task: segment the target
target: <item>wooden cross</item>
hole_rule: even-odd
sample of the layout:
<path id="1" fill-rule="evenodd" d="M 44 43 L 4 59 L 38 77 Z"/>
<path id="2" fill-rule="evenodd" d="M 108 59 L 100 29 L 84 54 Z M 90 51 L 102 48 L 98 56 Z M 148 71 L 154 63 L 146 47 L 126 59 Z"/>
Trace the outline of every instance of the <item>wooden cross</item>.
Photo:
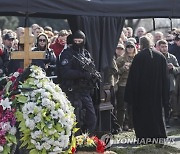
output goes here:
<path id="1" fill-rule="evenodd" d="M 23 44 L 24 44 L 24 51 L 12 51 L 11 54 L 11 59 L 23 59 L 24 61 L 24 68 L 27 68 L 31 63 L 33 58 L 34 59 L 45 59 L 45 52 L 43 51 L 31 51 L 32 44 L 34 43 L 34 37 L 30 36 L 29 35 L 29 29 L 27 26 L 25 29 L 25 33 L 24 37 L 21 37 L 20 39 L 20 43 Z"/>

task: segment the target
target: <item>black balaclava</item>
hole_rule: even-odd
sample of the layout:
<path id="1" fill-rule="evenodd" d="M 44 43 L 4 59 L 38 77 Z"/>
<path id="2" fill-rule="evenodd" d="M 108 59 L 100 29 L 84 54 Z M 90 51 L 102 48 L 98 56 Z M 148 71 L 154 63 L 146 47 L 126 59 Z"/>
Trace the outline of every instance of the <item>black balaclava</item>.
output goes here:
<path id="1" fill-rule="evenodd" d="M 73 35 L 73 39 L 76 39 L 74 38 L 79 39 L 83 39 L 83 42 L 81 43 L 75 43 L 73 40 L 73 45 L 72 46 L 75 51 L 82 51 L 84 49 L 85 43 L 85 34 L 80 30 L 76 31 Z"/>

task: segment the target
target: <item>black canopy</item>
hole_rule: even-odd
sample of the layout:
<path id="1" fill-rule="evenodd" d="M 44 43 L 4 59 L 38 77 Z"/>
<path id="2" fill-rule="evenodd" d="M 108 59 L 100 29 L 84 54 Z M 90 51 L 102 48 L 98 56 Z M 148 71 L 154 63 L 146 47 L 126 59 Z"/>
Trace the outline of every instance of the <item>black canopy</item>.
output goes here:
<path id="1" fill-rule="evenodd" d="M 67 18 L 69 22 L 70 26 L 73 31 L 80 29 L 84 31 L 87 37 L 87 48 L 91 53 L 95 60 L 96 66 L 100 72 L 106 72 L 107 68 L 111 66 L 112 57 L 115 51 L 122 28 L 124 24 L 125 18 L 139 18 L 160 17 L 164 17 L 171 18 L 180 17 L 180 2 L 177 0 L 0 0 L 0 15 L 4 15 L 34 17 L 59 18 Z"/>
<path id="2" fill-rule="evenodd" d="M 126 17 L 130 18 L 159 17 L 180 17 L 180 2 L 177 0 L 1 0 L 0 3 L 1 8 L 0 10 L 0 14 L 7 15 L 21 15 L 28 14 L 31 16 L 45 17 L 58 18 L 59 15 L 76 15 L 107 16 Z"/>

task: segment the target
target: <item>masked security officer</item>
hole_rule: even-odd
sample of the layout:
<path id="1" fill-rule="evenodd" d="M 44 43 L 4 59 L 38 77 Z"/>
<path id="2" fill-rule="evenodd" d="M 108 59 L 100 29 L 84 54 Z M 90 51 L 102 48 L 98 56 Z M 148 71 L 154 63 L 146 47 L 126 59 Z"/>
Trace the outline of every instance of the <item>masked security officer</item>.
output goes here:
<path id="1" fill-rule="evenodd" d="M 85 35 L 82 31 L 78 30 L 73 35 L 73 44 L 63 51 L 61 55 L 60 56 L 58 63 L 57 61 L 58 76 L 61 88 L 65 92 L 73 106 L 75 107 L 75 112 L 76 116 L 79 126 L 83 132 L 86 131 L 92 132 L 95 128 L 96 124 L 96 116 L 95 111 L 90 93 L 93 87 L 92 76 L 89 72 L 84 69 L 83 68 L 82 63 L 84 59 L 88 59 L 89 62 L 93 62 L 89 52 L 85 49 L 84 50 L 85 40 Z"/>

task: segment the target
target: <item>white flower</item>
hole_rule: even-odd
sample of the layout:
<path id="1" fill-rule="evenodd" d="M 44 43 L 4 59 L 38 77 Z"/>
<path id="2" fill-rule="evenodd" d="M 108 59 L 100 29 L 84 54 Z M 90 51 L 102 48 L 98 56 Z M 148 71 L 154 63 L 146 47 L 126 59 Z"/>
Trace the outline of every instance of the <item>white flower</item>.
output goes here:
<path id="1" fill-rule="evenodd" d="M 0 152 L 4 151 L 3 150 L 3 146 L 0 145 Z"/>
<path id="2" fill-rule="evenodd" d="M 52 150 L 55 152 L 57 152 L 61 153 L 62 151 L 62 149 L 57 146 Z"/>
<path id="3" fill-rule="evenodd" d="M 36 94 L 35 91 L 32 91 L 30 94 L 31 97 L 35 97 Z"/>
<path id="4" fill-rule="evenodd" d="M 50 100 L 47 98 L 43 98 L 42 101 L 42 105 L 46 107 L 47 106 L 50 104 Z"/>
<path id="5" fill-rule="evenodd" d="M 42 86 L 42 82 L 39 82 L 37 85 L 38 88 L 41 88 Z"/>
<path id="6" fill-rule="evenodd" d="M 47 141 L 45 140 L 48 144 L 53 145 L 54 141 L 55 140 L 52 139 L 48 140 Z"/>
<path id="7" fill-rule="evenodd" d="M 43 98 L 47 98 L 50 97 L 50 93 L 48 92 L 43 92 L 45 93 L 41 93 L 41 95 Z"/>
<path id="8" fill-rule="evenodd" d="M 54 126 L 51 124 L 49 124 L 48 127 L 50 129 Z"/>
<path id="9" fill-rule="evenodd" d="M 9 98 L 4 99 L 6 100 L 1 100 L 0 105 L 2 105 L 4 111 L 6 109 L 11 109 L 11 104 L 13 103 L 9 101 Z"/>
<path id="10" fill-rule="evenodd" d="M 62 109 L 58 109 L 58 111 L 57 111 L 59 115 L 59 117 L 64 117 L 65 116 L 63 110 Z"/>
<path id="11" fill-rule="evenodd" d="M 58 119 L 58 112 L 56 111 L 52 111 L 51 113 L 51 117 L 54 119 Z"/>
<path id="12" fill-rule="evenodd" d="M 35 145 L 36 145 L 36 141 L 33 139 L 31 139 L 31 143 Z"/>
<path id="13" fill-rule="evenodd" d="M 29 114 L 34 112 L 34 107 L 35 109 L 36 105 L 34 102 L 30 102 L 28 103 L 27 103 L 23 106 L 22 111 L 25 113 Z"/>
<path id="14" fill-rule="evenodd" d="M 19 76 L 19 72 L 16 72 L 12 75 L 17 78 Z"/>
<path id="15" fill-rule="evenodd" d="M 41 114 L 38 114 L 38 115 L 34 117 L 35 124 L 36 123 L 37 123 L 41 121 Z"/>
<path id="16" fill-rule="evenodd" d="M 38 141 L 35 145 L 35 146 L 38 150 L 42 150 L 43 148 L 42 144 L 41 146 L 39 142 Z"/>
<path id="17" fill-rule="evenodd" d="M 2 130 L 4 130 L 9 131 L 11 128 L 10 122 L 7 122 L 2 125 Z"/>
<path id="18" fill-rule="evenodd" d="M 30 128 L 30 130 L 33 130 L 35 128 L 35 124 L 34 120 L 27 119 L 25 122 L 26 126 Z"/>
<path id="19" fill-rule="evenodd" d="M 16 131 L 16 127 L 13 126 L 13 128 L 12 126 L 9 132 L 11 135 L 15 135 L 17 130 Z"/>
<path id="20" fill-rule="evenodd" d="M 51 145 L 45 142 L 45 143 L 42 144 L 43 147 L 47 150 L 49 150 L 51 147 Z"/>

